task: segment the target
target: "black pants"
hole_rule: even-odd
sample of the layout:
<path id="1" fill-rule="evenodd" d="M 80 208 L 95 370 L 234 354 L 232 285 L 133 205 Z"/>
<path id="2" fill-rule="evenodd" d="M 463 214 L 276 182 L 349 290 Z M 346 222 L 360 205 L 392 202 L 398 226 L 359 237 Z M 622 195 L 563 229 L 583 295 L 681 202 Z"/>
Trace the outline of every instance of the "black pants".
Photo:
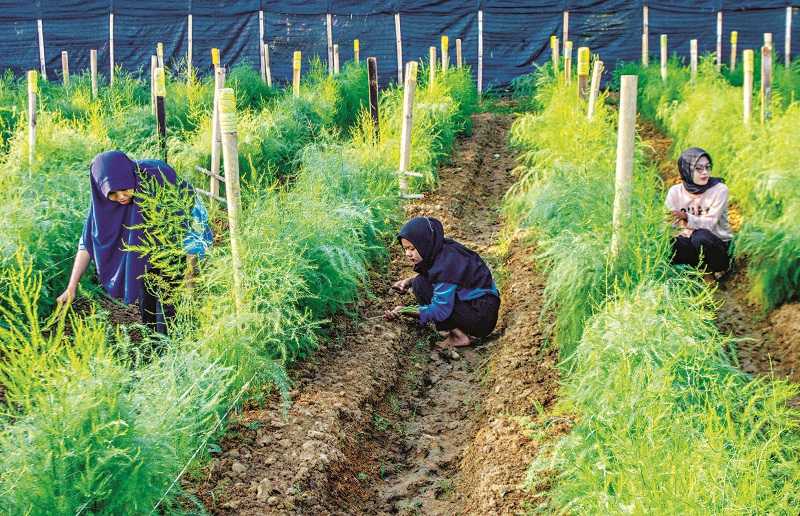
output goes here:
<path id="1" fill-rule="evenodd" d="M 140 303 L 140 312 L 142 321 L 151 331 L 159 333 L 163 335 L 168 336 L 167 321 L 174 318 L 176 312 L 173 304 L 163 304 L 158 294 L 148 287 L 147 281 L 145 282 Z M 176 280 L 171 282 L 177 288 L 179 284 Z"/>
<path id="2" fill-rule="evenodd" d="M 490 334 L 496 326 L 499 311 L 500 299 L 494 295 L 488 294 L 474 300 L 462 301 L 456 297 L 452 313 L 446 320 L 435 323 L 436 329 L 442 331 L 458 328 L 468 335 L 481 338 Z M 412 289 L 419 305 L 426 305 L 431 303 L 433 295 L 433 285 L 428 279 L 422 276 L 417 276 L 412 282 Z"/>
<path id="3" fill-rule="evenodd" d="M 689 265 L 695 267 L 704 265 L 708 272 L 724 272 L 730 267 L 730 259 L 729 252 L 730 242 L 725 242 L 708 230 L 702 229 L 695 229 L 690 237 L 678 236 L 673 242 L 673 254 L 672 263 Z"/>

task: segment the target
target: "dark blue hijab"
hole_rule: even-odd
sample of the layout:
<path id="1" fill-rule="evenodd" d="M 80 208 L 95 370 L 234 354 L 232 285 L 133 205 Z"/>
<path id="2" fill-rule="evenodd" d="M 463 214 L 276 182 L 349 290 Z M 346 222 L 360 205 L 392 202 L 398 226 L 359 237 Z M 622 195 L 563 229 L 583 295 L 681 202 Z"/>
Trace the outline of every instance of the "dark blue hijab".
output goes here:
<path id="1" fill-rule="evenodd" d="M 439 220 L 429 217 L 415 217 L 406 223 L 401 229 L 398 235 L 398 239 L 405 239 L 412 243 L 423 259 L 419 264 L 415 265 L 414 270 L 419 274 L 427 277 L 431 283 L 448 283 L 455 284 L 462 288 L 474 289 L 478 288 L 491 289 L 493 282 L 490 270 L 478 254 L 455 241 L 444 237 L 443 226 Z"/>
<path id="2" fill-rule="evenodd" d="M 713 163 L 711 157 L 703 148 L 692 147 L 683 151 L 677 162 L 682 181 L 685 188 L 688 192 L 695 194 L 701 194 L 716 185 L 724 181 L 718 177 L 709 177 L 708 182 L 704 185 L 697 185 L 693 180 L 693 174 L 695 166 L 701 157 L 705 156 L 709 161 L 709 166 Z"/>
<path id="3" fill-rule="evenodd" d="M 141 244 L 142 231 L 129 229 L 143 222 L 141 210 L 135 198 L 126 206 L 107 199 L 111 192 L 130 189 L 138 189 L 140 178 L 155 177 L 161 185 L 165 180 L 173 184 L 177 181 L 175 171 L 164 162 L 159 160 L 134 161 L 121 151 L 109 151 L 97 155 L 90 166 L 92 196 L 90 209 L 85 223 L 81 241 L 94 262 L 100 282 L 110 296 L 132 303 L 140 299 L 143 291 L 143 275 L 147 267 L 147 260 L 135 252 L 126 251 L 125 247 Z"/>

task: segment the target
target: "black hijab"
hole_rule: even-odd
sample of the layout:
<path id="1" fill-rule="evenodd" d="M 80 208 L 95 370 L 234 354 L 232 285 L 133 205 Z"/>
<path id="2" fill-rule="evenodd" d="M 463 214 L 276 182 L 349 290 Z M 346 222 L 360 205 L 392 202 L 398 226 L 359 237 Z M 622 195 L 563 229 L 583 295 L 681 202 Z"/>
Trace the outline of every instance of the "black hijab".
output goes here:
<path id="1" fill-rule="evenodd" d="M 405 239 L 412 243 L 423 259 L 419 264 L 415 265 L 414 270 L 419 274 L 427 277 L 431 283 L 451 283 L 463 288 L 491 288 L 493 283 L 491 273 L 488 267 L 478 254 L 455 241 L 444 237 L 443 226 L 439 220 L 429 217 L 414 217 L 403 226 L 398 234 L 398 240 Z"/>
<path id="2" fill-rule="evenodd" d="M 712 160 L 709 154 L 703 149 L 696 147 L 691 147 L 682 152 L 677 162 L 685 190 L 693 194 L 701 194 L 716 185 L 723 182 L 721 178 L 711 176 L 705 185 L 697 185 L 693 180 L 693 174 L 694 168 L 701 157 L 705 156 L 709 160 L 709 164 L 712 165 Z"/>

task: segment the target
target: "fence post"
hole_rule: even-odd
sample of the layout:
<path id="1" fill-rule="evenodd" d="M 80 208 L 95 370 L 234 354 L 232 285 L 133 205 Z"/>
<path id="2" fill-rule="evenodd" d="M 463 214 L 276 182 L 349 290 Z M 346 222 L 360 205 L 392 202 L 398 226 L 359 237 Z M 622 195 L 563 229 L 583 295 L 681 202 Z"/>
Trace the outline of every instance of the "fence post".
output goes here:
<path id="1" fill-rule="evenodd" d="M 660 34 L 660 72 L 662 81 L 666 81 L 668 74 L 668 69 L 667 65 L 668 59 L 668 39 L 666 34 Z"/>
<path id="2" fill-rule="evenodd" d="M 395 15 L 395 29 L 396 41 L 397 63 L 397 83 L 398 85 L 403 83 L 403 69 L 402 46 L 401 29 L 400 18 L 400 14 L 398 11 Z"/>
<path id="3" fill-rule="evenodd" d="M 441 56 L 442 70 L 443 74 L 446 73 L 449 67 L 449 39 L 447 35 L 441 35 Z"/>
<path id="4" fill-rule="evenodd" d="M 41 19 L 37 19 L 37 23 L 38 43 L 39 50 L 40 70 L 43 80 L 47 81 L 45 54 L 43 32 L 43 23 Z"/>
<path id="5" fill-rule="evenodd" d="M 399 184 L 401 197 L 408 197 L 408 185 L 406 173 L 409 171 L 411 160 L 411 141 L 413 118 L 413 107 L 416 84 L 417 68 L 417 64 L 414 60 L 406 64 L 406 69 L 403 98 L 403 116 L 401 133 L 399 173 Z"/>
<path id="6" fill-rule="evenodd" d="M 301 76 L 302 56 L 301 51 L 294 51 L 293 56 L 293 95 L 296 99 L 300 96 L 300 80 Z"/>
<path id="7" fill-rule="evenodd" d="M 150 89 L 151 109 L 151 113 L 155 115 L 156 113 L 156 70 L 158 67 L 157 60 L 157 56 L 151 54 L 150 69 Z"/>
<path id="8" fill-rule="evenodd" d="M 373 134 L 375 143 L 379 143 L 379 96 L 378 98 L 379 87 L 377 61 L 375 57 L 368 57 L 367 61 L 367 65 L 369 89 L 369 105 L 373 128 Z"/>
<path id="9" fill-rule="evenodd" d="M 788 70 L 791 64 L 791 57 L 792 23 L 793 7 L 791 6 L 786 7 L 785 26 L 785 66 Z"/>
<path id="10" fill-rule="evenodd" d="M 259 37 L 258 44 L 260 59 L 260 70 L 262 81 L 266 82 L 266 67 L 264 54 L 263 50 L 264 40 L 264 13 L 263 9 L 259 9 Z"/>
<path id="11" fill-rule="evenodd" d="M 761 49 L 761 109 L 760 111 L 762 124 L 766 123 L 771 117 L 771 105 L 772 75 L 773 71 L 772 62 L 772 34 L 765 34 L 765 44 Z"/>
<path id="12" fill-rule="evenodd" d="M 328 69 L 329 75 L 333 75 L 334 71 L 334 64 L 333 62 L 334 56 L 332 32 L 332 14 L 327 12 L 326 17 L 326 27 L 327 41 Z"/>
<path id="13" fill-rule="evenodd" d="M 36 125 L 38 80 L 37 73 L 34 69 L 27 72 L 28 113 L 28 139 L 29 151 L 28 155 L 29 167 L 29 174 L 32 178 L 32 171 L 35 161 L 36 133 Z"/>
<path id="14" fill-rule="evenodd" d="M 572 68 L 572 57 L 573 41 L 565 41 L 564 46 L 564 76 L 566 84 L 571 84 Z"/>
<path id="15" fill-rule="evenodd" d="M 211 55 L 212 65 L 214 69 L 218 68 L 220 65 L 220 54 L 219 49 L 215 47 L 211 49 Z"/>
<path id="16" fill-rule="evenodd" d="M 550 41 L 551 55 L 551 59 L 554 76 L 558 78 L 560 67 L 559 61 L 560 55 L 559 40 L 557 36 L 551 34 Z"/>
<path id="17" fill-rule="evenodd" d="M 165 102 L 166 91 L 165 76 L 165 71 L 163 67 L 156 67 L 156 87 L 155 91 L 156 97 L 156 116 L 158 137 L 161 150 L 162 159 L 167 162 L 167 132 L 166 125 Z"/>
<path id="18" fill-rule="evenodd" d="M 428 90 L 431 91 L 433 89 L 436 77 L 436 65 L 437 61 L 436 56 L 436 47 L 432 46 L 429 49 L 429 73 Z"/>
<path id="19" fill-rule="evenodd" d="M 590 55 L 590 51 L 589 47 L 578 47 L 577 57 L 578 95 L 581 99 L 587 99 L 589 92 L 589 75 Z"/>
<path id="20" fill-rule="evenodd" d="M 90 49 L 90 68 L 91 82 L 92 98 L 95 99 L 98 97 L 97 64 L 97 49 Z"/>
<path id="21" fill-rule="evenodd" d="M 65 87 L 69 86 L 70 79 L 69 76 L 69 60 L 67 51 L 62 51 L 61 54 L 62 72 L 62 76 L 63 84 Z"/>
<path id="22" fill-rule="evenodd" d="M 109 17 L 109 86 L 113 86 L 114 82 L 114 70 L 115 66 L 114 55 L 114 14 L 110 12 Z"/>
<path id="23" fill-rule="evenodd" d="M 717 12 L 716 35 L 716 66 L 717 72 L 721 72 L 722 60 L 722 49 L 723 51 L 722 42 L 723 18 L 722 10 Z"/>
<path id="24" fill-rule="evenodd" d="M 698 68 L 698 40 L 693 38 L 690 42 L 690 59 L 691 81 L 695 82 L 697 74 Z"/>
<path id="25" fill-rule="evenodd" d="M 460 38 L 456 38 L 456 64 L 457 68 L 461 69 L 463 67 L 462 54 L 462 42 Z"/>
<path id="26" fill-rule="evenodd" d="M 187 44 L 188 42 L 187 50 L 187 78 L 192 76 L 193 33 L 193 18 L 192 14 L 188 14 L 187 27 Z"/>
<path id="27" fill-rule="evenodd" d="M 643 20 L 642 43 L 642 53 L 641 57 L 642 65 L 645 67 L 649 66 L 649 9 L 647 5 L 643 5 Z"/>
<path id="28" fill-rule="evenodd" d="M 229 227 L 234 286 L 234 302 L 237 315 L 241 315 L 243 310 L 242 254 L 241 249 L 240 220 L 241 213 L 238 148 L 236 100 L 233 89 L 225 88 L 220 91 L 219 100 L 220 123 L 225 173 L 226 199 Z"/>
<path id="29" fill-rule="evenodd" d="M 333 67 L 334 75 L 338 75 L 340 71 L 339 62 L 339 45 L 334 43 L 333 48 Z"/>
<path id="30" fill-rule="evenodd" d="M 478 14 L 478 57 L 477 90 L 479 97 L 482 93 L 483 89 L 483 11 L 479 9 Z"/>
<path id="31" fill-rule="evenodd" d="M 163 43 L 158 41 L 156 49 L 156 52 L 158 67 L 163 68 L 164 68 L 164 56 Z"/>
<path id="32" fill-rule="evenodd" d="M 744 49 L 743 54 L 743 122 L 745 126 L 749 126 L 751 122 L 754 79 L 754 51 L 751 49 Z"/>
<path id="33" fill-rule="evenodd" d="M 597 58 L 593 65 L 588 108 L 588 120 L 592 120 L 594 115 L 595 107 L 599 92 L 600 82 L 603 69 L 603 62 Z"/>
<path id="34" fill-rule="evenodd" d="M 353 42 L 354 60 L 357 65 L 360 63 L 360 43 L 359 39 L 354 39 Z"/>
<path id="35" fill-rule="evenodd" d="M 611 251 L 612 257 L 617 257 L 622 246 L 623 236 L 623 227 L 630 216 L 630 200 L 632 188 L 634 146 L 638 77 L 634 75 L 623 75 L 621 79 L 620 102 L 616 159 L 615 194 L 613 209 Z"/>
<path id="36" fill-rule="evenodd" d="M 270 64 L 269 51 L 269 47 L 268 43 L 263 42 L 262 45 L 262 57 L 264 64 L 264 79 L 268 87 L 272 87 L 271 69 Z"/>
<path id="37" fill-rule="evenodd" d="M 219 196 L 219 182 L 217 178 L 220 176 L 220 165 L 222 146 L 222 142 L 219 117 L 219 99 L 220 91 L 224 88 L 226 71 L 224 67 L 219 66 L 215 66 L 214 71 L 215 86 L 212 113 L 211 159 L 211 174 L 209 189 L 212 195 L 212 200 L 215 196 Z"/>
<path id="38" fill-rule="evenodd" d="M 565 53 L 564 58 L 566 64 L 566 42 L 570 41 L 569 38 L 569 11 L 565 11 L 562 13 L 563 35 L 563 40 L 565 43 L 564 51 Z"/>

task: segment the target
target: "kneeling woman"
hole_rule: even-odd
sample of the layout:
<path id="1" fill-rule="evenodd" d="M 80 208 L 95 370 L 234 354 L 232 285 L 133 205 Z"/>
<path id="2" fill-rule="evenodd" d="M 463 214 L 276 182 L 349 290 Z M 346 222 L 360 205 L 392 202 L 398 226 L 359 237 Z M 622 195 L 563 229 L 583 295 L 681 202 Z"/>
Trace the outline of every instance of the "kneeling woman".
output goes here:
<path id="1" fill-rule="evenodd" d="M 156 180 L 157 184 L 163 186 L 165 181 L 175 185 L 177 181 L 176 172 L 162 160 L 133 161 L 121 151 L 109 151 L 97 155 L 91 163 L 91 203 L 67 288 L 58 298 L 58 303 L 71 302 L 75 297 L 78 284 L 90 261 L 94 261 L 99 281 L 108 294 L 129 304 L 139 302 L 142 321 L 152 330 L 166 335 L 166 322 L 174 313 L 174 307 L 159 300 L 158 293 L 144 281 L 145 272 L 159 274 L 145 257 L 128 248 L 142 245 L 143 231 L 141 227 L 144 220 L 142 208 L 133 194 L 142 188 L 143 181 Z M 191 228 L 187 228 L 183 249 L 191 257 L 203 255 L 211 241 L 211 233 L 207 223 L 207 214 L 202 204 L 195 198 Z M 171 285 L 175 285 L 181 278 L 161 278 Z"/>
<path id="2" fill-rule="evenodd" d="M 730 267 L 730 245 L 732 234 L 728 221 L 728 188 L 720 178 L 710 176 L 712 165 L 711 156 L 701 148 L 689 148 L 682 153 L 678 160 L 678 166 L 683 183 L 672 186 L 668 192 L 665 205 L 672 215 L 674 226 L 681 231 L 673 240 L 673 264 L 683 264 L 703 268 L 709 273 L 721 274 Z"/>
<path id="3" fill-rule="evenodd" d="M 499 294 L 488 267 L 478 254 L 455 241 L 444 237 L 443 226 L 438 219 L 427 217 L 416 217 L 405 224 L 399 233 L 398 238 L 404 249 L 405 256 L 413 265 L 417 275 L 394 283 L 393 288 L 402 292 L 412 290 L 419 305 L 418 310 L 410 311 L 401 306 L 386 312 L 386 318 L 390 320 L 402 315 L 418 318 L 421 326 L 433 321 L 437 330 L 449 332 L 443 347 L 470 345 L 470 337 L 484 337 L 490 334 L 496 325 L 500 303 Z"/>

